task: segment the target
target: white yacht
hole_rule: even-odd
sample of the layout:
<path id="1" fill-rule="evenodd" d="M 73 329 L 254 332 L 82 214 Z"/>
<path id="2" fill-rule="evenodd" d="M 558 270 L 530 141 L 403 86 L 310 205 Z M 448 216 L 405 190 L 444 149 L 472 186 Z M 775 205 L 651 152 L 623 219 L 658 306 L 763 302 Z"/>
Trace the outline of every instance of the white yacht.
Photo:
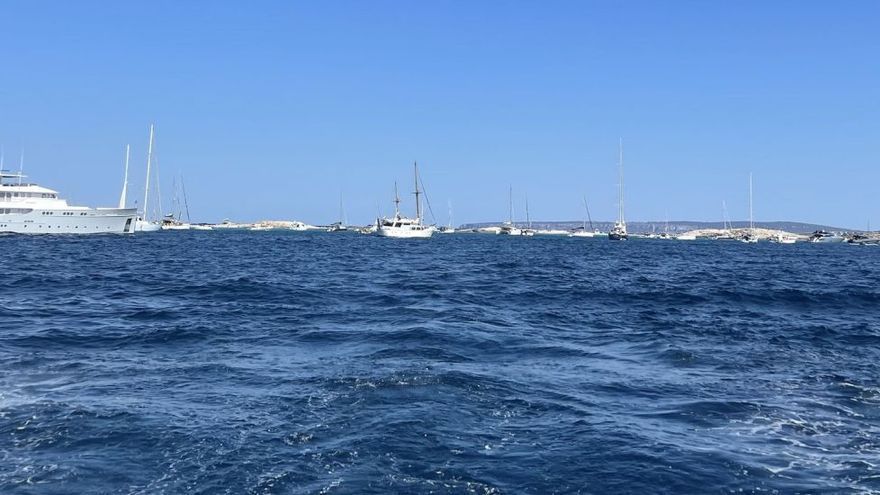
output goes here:
<path id="1" fill-rule="evenodd" d="M 0 170 L 0 232 L 38 234 L 45 233 L 84 234 L 107 233 L 133 233 L 138 210 L 126 208 L 94 208 L 68 205 L 67 201 L 60 198 L 57 191 L 31 183 L 23 183 L 24 176 L 21 172 L 15 173 Z"/>
<path id="2" fill-rule="evenodd" d="M 619 167 L 618 200 L 618 217 L 615 224 L 608 234 L 608 238 L 611 240 L 627 240 L 628 236 L 624 213 L 624 197 L 623 174 L 623 161 L 622 140 L 621 138 L 619 146 Z"/>
<path id="3" fill-rule="evenodd" d="M 395 215 L 391 218 L 383 217 L 377 219 L 375 234 L 381 237 L 404 238 L 430 238 L 435 230 L 434 226 L 430 225 L 424 225 L 422 215 L 419 185 L 419 180 L 417 164 L 414 164 L 416 218 L 409 218 L 401 215 L 399 207 L 400 201 L 397 189 L 397 185 L 395 181 Z"/>

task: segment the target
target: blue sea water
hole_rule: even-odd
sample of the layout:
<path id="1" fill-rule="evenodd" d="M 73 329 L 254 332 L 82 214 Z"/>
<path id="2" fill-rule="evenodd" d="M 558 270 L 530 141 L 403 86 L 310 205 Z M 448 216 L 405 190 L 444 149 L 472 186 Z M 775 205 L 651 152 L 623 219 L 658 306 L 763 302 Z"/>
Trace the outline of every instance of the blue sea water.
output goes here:
<path id="1" fill-rule="evenodd" d="M 357 234 L 271 232 L 165 232 L 152 235 L 73 237 L 0 237 L 0 494 L 181 493 L 859 493 L 880 492 L 880 249 L 839 245 L 746 245 L 734 242 L 630 241 L 444 234 L 428 241 L 399 241 Z"/>

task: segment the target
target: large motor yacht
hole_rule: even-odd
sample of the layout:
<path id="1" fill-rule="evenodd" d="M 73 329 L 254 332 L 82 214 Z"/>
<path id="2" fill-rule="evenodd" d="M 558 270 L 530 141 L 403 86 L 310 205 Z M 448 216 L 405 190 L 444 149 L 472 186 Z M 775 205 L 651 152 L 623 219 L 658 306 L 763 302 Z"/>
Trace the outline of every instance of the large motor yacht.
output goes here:
<path id="1" fill-rule="evenodd" d="M 134 231 L 134 226 L 137 216 L 137 210 L 126 208 L 94 208 L 68 205 L 67 201 L 60 198 L 58 192 L 32 183 L 23 183 L 24 175 L 0 170 L 0 232 L 37 234 L 48 233 L 81 234 L 110 233 L 130 233 Z"/>

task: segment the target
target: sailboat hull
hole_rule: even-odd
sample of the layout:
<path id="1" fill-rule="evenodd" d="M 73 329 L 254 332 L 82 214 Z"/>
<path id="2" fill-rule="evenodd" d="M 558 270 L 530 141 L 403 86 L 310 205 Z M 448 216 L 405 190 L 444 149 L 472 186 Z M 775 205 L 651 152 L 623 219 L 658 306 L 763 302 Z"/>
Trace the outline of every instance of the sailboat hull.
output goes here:
<path id="1" fill-rule="evenodd" d="M 430 228 L 412 229 L 404 227 L 395 227 L 381 226 L 376 230 L 375 234 L 380 237 L 399 238 L 430 238 L 432 235 L 434 230 Z"/>

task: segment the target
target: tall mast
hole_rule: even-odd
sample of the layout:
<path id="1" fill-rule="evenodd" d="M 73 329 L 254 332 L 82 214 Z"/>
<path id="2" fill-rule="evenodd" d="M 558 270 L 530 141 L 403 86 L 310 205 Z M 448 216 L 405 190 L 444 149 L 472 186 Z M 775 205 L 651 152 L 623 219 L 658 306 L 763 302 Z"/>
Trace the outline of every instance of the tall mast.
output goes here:
<path id="1" fill-rule="evenodd" d="M 453 216 L 452 205 L 451 200 L 448 200 L 448 227 L 452 229 L 453 223 Z"/>
<path id="2" fill-rule="evenodd" d="M 395 218 L 398 218 L 400 216 L 400 212 L 399 207 L 400 201 L 398 191 L 397 181 L 395 181 L 394 184 L 394 192 L 395 214 Z"/>
<path id="3" fill-rule="evenodd" d="M 619 182 L 618 184 L 619 188 L 618 217 L 618 221 L 621 225 L 625 223 L 624 210 L 624 186 L 623 182 L 624 178 L 623 171 L 623 158 L 622 137 L 619 140 Z"/>
<path id="4" fill-rule="evenodd" d="M 512 185 L 509 185 L 509 218 L 508 223 L 513 226 L 513 211 L 512 190 Z"/>
<path id="5" fill-rule="evenodd" d="M 726 201 L 722 199 L 723 224 L 723 230 L 730 230 L 732 227 L 729 222 Z"/>
<path id="6" fill-rule="evenodd" d="M 585 194 L 583 197 L 583 203 L 585 208 L 586 214 L 586 220 L 589 221 L 590 228 L 591 232 L 593 230 L 593 226 L 590 213 Z M 586 222 L 585 220 L 584 229 L 586 229 Z"/>
<path id="7" fill-rule="evenodd" d="M 185 209 L 186 212 L 187 222 L 191 222 L 190 211 L 189 213 L 188 205 L 188 201 L 186 193 L 183 176 L 182 173 L 180 178 L 181 184 L 181 188 L 183 196 Z"/>
<path id="8" fill-rule="evenodd" d="M 143 208 L 143 220 L 146 221 L 148 217 L 148 202 L 149 188 L 151 169 L 152 155 L 154 131 L 154 127 L 151 123 L 150 128 L 148 150 L 146 173 Z"/>
<path id="9" fill-rule="evenodd" d="M 525 207 L 527 219 L 527 225 L 530 230 L 532 226 L 530 218 L 528 203 L 528 198 L 526 194 L 525 199 Z"/>
<path id="10" fill-rule="evenodd" d="M 122 209 L 125 208 L 127 197 L 128 173 L 129 169 L 130 147 L 127 143 L 125 153 L 124 177 L 123 186 L 119 202 L 118 208 Z"/>
<path id="11" fill-rule="evenodd" d="M 344 199 L 343 192 L 340 192 L 340 221 L 341 225 L 346 226 L 347 222 L 344 205 Z"/>
<path id="12" fill-rule="evenodd" d="M 750 230 L 750 234 L 754 233 L 753 208 L 753 191 L 752 174 L 750 171 L 749 178 L 749 214 Z"/>
<path id="13" fill-rule="evenodd" d="M 414 174 L 415 190 L 416 214 L 416 218 L 419 223 L 421 223 L 421 207 L 420 200 L 419 181 L 417 164 L 418 163 L 414 162 Z"/>

